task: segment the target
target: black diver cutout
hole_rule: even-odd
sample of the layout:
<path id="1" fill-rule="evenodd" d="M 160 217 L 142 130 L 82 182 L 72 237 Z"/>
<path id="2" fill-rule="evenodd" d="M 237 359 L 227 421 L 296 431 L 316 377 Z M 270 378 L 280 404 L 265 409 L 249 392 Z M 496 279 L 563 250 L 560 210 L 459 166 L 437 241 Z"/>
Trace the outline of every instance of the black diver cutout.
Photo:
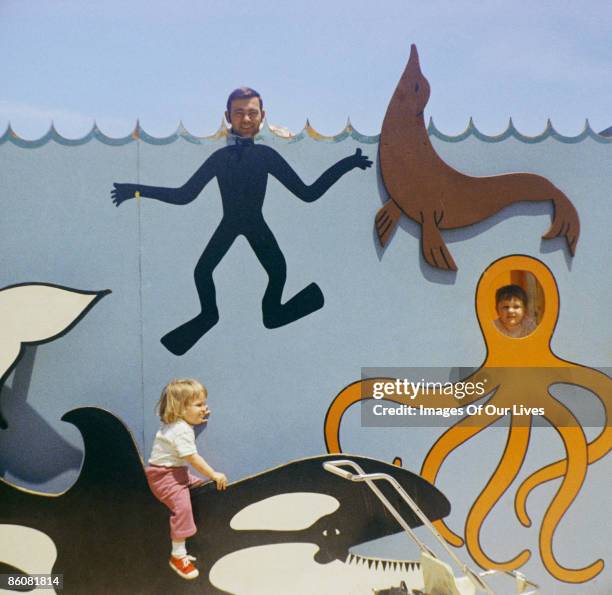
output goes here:
<path id="1" fill-rule="evenodd" d="M 283 304 L 281 300 L 287 272 L 285 258 L 272 232 L 263 218 L 262 210 L 269 173 L 303 202 L 313 202 L 319 198 L 345 174 L 355 168 L 366 169 L 373 164 L 358 148 L 353 155 L 343 158 L 329 168 L 311 185 L 306 185 L 282 156 L 270 147 L 254 143 L 252 138 L 233 136 L 235 142 L 214 152 L 181 188 L 167 188 L 128 183 L 115 183 L 111 195 L 116 206 L 137 195 L 176 205 L 184 205 L 194 200 L 208 183 L 216 177 L 221 191 L 223 217 L 204 250 L 194 270 L 195 282 L 201 305 L 200 314 L 165 335 L 161 340 L 162 344 L 175 355 L 183 355 L 207 332 L 219 321 L 213 272 L 238 236 L 244 235 L 270 279 L 262 301 L 263 325 L 272 330 L 293 322 L 323 307 L 324 297 L 318 285 L 312 282 Z"/>

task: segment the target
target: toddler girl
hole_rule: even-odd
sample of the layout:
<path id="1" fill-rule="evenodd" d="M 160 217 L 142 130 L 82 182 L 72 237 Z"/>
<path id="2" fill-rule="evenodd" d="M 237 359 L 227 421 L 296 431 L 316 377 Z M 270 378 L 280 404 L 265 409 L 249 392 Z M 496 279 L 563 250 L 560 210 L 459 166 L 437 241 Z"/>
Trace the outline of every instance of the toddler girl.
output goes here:
<path id="1" fill-rule="evenodd" d="M 149 485 L 154 495 L 170 509 L 170 533 L 172 541 L 172 548 L 169 565 L 181 578 L 194 579 L 199 574 L 192 562 L 196 559 L 186 553 L 185 539 L 195 534 L 197 530 L 193 518 L 189 488 L 201 485 L 205 481 L 189 473 L 188 464 L 216 482 L 217 489 L 222 490 L 226 488 L 227 480 L 225 474 L 214 471 L 197 452 L 193 427 L 206 421 L 210 412 L 207 406 L 207 392 L 204 386 L 194 379 L 172 380 L 164 389 L 157 407 L 162 424 L 155 437 L 146 473 Z"/>

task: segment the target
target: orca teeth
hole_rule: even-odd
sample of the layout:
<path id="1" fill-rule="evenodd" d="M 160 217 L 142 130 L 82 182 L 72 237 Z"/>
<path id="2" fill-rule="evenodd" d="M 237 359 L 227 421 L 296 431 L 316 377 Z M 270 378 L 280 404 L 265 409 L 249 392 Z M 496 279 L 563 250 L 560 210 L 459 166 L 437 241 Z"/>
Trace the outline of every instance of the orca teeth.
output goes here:
<path id="1" fill-rule="evenodd" d="M 360 567 L 366 566 L 370 570 L 380 573 L 411 572 L 416 572 L 420 571 L 420 562 L 414 561 L 408 561 L 388 560 L 358 555 L 349 552 L 344 562 L 347 566 Z"/>

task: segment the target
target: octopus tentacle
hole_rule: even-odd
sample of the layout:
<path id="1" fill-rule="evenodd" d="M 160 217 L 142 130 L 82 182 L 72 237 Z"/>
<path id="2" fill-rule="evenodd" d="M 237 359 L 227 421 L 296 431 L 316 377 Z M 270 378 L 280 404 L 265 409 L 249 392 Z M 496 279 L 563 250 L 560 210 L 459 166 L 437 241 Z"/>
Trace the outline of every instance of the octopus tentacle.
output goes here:
<path id="1" fill-rule="evenodd" d="M 502 562 L 494 561 L 485 554 L 480 544 L 480 530 L 488 515 L 519 473 L 525 458 L 530 438 L 531 424 L 526 424 L 527 419 L 521 419 L 520 423 L 516 423 L 515 416 L 512 416 L 507 443 L 502 457 L 493 475 L 472 506 L 466 520 L 465 536 L 467 549 L 474 560 L 483 568 L 494 569 L 513 570 L 525 564 L 529 559 L 532 553 L 528 550 L 524 550 L 510 560 Z"/>
<path id="2" fill-rule="evenodd" d="M 342 418 L 345 412 L 353 405 L 361 400 L 372 398 L 372 383 L 394 381 L 394 378 L 368 378 L 370 379 L 356 381 L 345 387 L 334 399 L 328 409 L 324 423 L 324 435 L 327 451 L 331 453 L 338 453 L 342 452 L 339 435 Z M 416 406 L 426 399 L 430 400 L 426 404 L 431 405 L 431 399 L 435 398 L 437 407 L 451 406 L 456 408 L 458 399 L 452 395 L 444 394 L 440 395 L 432 393 L 428 394 L 422 393 L 413 397 L 390 395 L 385 395 L 383 400 L 401 403 L 407 403 Z M 471 383 L 476 384 L 482 379 L 486 377 L 486 372 L 481 368 L 462 381 L 463 384 Z M 459 398 L 461 407 L 483 398 L 483 395 L 474 394 Z M 496 386 L 488 386 L 489 391 L 495 390 Z"/>
<path id="3" fill-rule="evenodd" d="M 446 431 L 433 445 L 426 456 L 421 469 L 420 475 L 434 485 L 441 466 L 450 453 L 474 436 L 498 420 L 501 416 L 494 416 L 474 415 L 462 419 Z M 441 535 L 452 545 L 460 548 L 464 542 L 462 538 L 451 530 L 441 519 L 433 523 Z"/>
<path id="4" fill-rule="evenodd" d="M 567 457 L 554 463 L 548 465 L 533 473 L 522 482 L 517 491 L 515 498 L 515 509 L 517 516 L 522 524 L 527 527 L 531 526 L 531 520 L 526 508 L 526 502 L 529 495 L 533 489 L 547 482 L 564 476 L 567 472 Z M 597 461 L 605 456 L 610 452 L 612 440 L 612 428 L 606 427 L 593 441 L 587 444 L 587 464 L 589 465 Z"/>
<path id="5" fill-rule="evenodd" d="M 358 402 L 362 399 L 363 387 L 363 381 L 355 381 L 343 389 L 333 400 L 327 412 L 324 423 L 324 435 L 326 447 L 328 453 L 342 453 L 340 442 L 340 431 L 341 421 L 344 414 L 352 405 Z M 382 380 L 382 379 L 372 379 L 372 381 Z"/>
<path id="6" fill-rule="evenodd" d="M 544 516 L 540 530 L 539 543 L 541 557 L 544 565 L 550 574 L 559 580 L 572 583 L 582 583 L 590 580 L 600 573 L 604 566 L 604 562 L 600 559 L 585 567 L 578 569 L 571 569 L 561 566 L 557 561 L 552 550 L 552 543 L 555 531 L 559 523 L 580 490 L 585 479 L 587 468 L 587 447 L 585 435 L 577 420 L 565 406 L 551 397 L 547 404 L 545 417 L 561 436 L 567 455 L 567 469 L 560 487 L 555 495 Z M 569 418 L 571 425 L 566 422 Z"/>
<path id="7" fill-rule="evenodd" d="M 610 386 L 610 380 L 604 373 L 581 366 L 576 365 L 559 372 L 565 371 L 564 378 L 566 382 L 580 386 L 595 394 L 602 403 L 605 409 L 604 427 L 594 440 L 587 444 L 587 452 L 589 465 L 606 456 L 612 449 L 612 428 L 607 424 L 610 419 L 609 411 L 612 405 Z M 517 491 L 515 499 L 515 509 L 517 516 L 522 524 L 527 527 L 532 524 L 526 509 L 526 501 L 532 490 L 546 482 L 556 479 L 565 475 L 567 471 L 567 457 L 539 469 L 522 482 Z"/>

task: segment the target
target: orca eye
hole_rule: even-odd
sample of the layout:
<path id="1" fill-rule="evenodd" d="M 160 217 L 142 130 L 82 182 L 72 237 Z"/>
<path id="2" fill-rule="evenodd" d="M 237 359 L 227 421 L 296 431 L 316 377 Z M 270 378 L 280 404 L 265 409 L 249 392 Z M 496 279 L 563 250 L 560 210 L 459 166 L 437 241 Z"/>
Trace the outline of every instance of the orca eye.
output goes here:
<path id="1" fill-rule="evenodd" d="M 340 530 L 336 528 L 335 530 L 335 534 L 338 535 L 340 535 Z"/>
<path id="2" fill-rule="evenodd" d="M 419 84 L 417 83 L 416 83 L 414 88 L 415 92 L 418 92 L 420 88 Z"/>
<path id="3" fill-rule="evenodd" d="M 327 529 L 325 529 L 322 533 L 323 535 L 327 537 L 328 533 Z"/>

